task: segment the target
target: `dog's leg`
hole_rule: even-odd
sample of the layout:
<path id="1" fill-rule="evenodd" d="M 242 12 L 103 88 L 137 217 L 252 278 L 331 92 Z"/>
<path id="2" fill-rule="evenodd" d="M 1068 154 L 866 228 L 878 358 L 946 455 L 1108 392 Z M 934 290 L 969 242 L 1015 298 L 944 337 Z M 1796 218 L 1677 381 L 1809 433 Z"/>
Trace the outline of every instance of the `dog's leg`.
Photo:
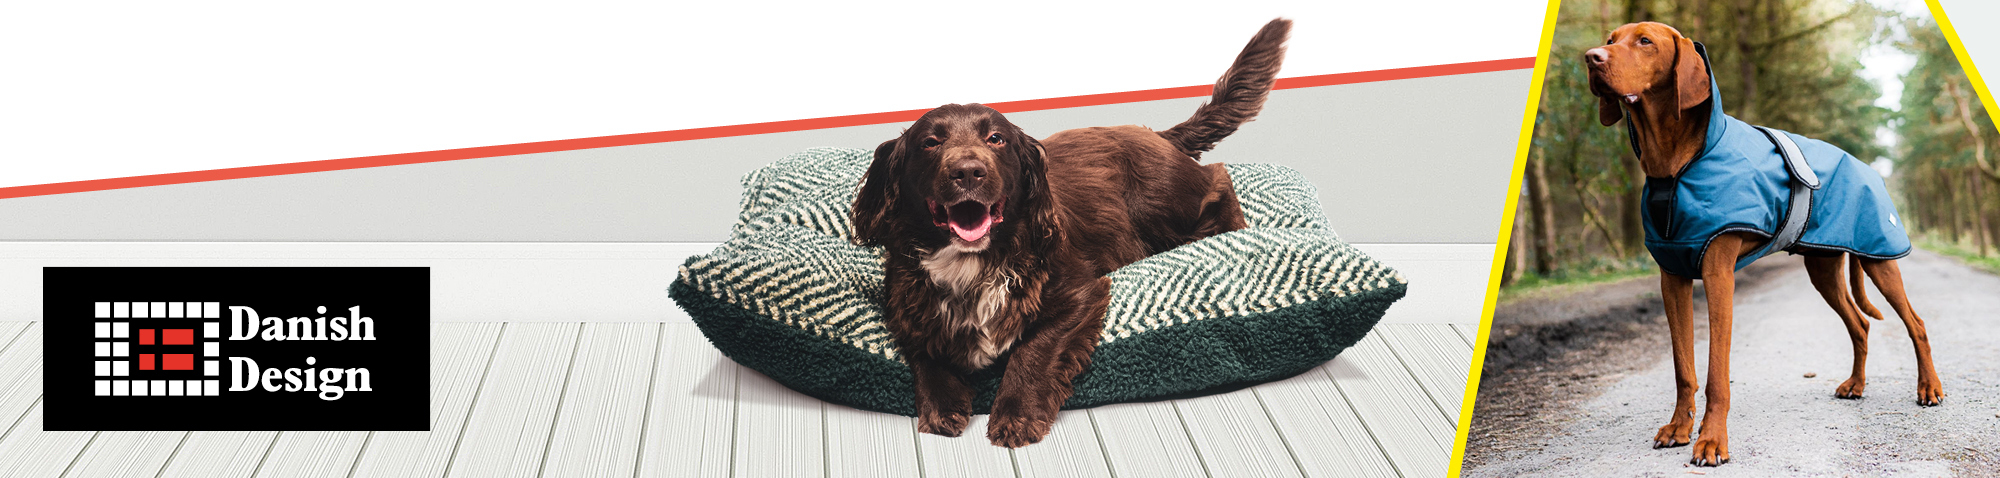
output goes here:
<path id="1" fill-rule="evenodd" d="M 1912 309 L 1906 295 L 1899 268 L 1895 260 L 1864 260 L 1860 264 L 1903 322 L 1914 345 L 1918 362 L 1918 394 L 1917 403 L 1922 406 L 1938 406 L 1944 394 L 1934 368 L 1926 328 L 1922 320 Z"/>
<path id="2" fill-rule="evenodd" d="M 1729 357 L 1731 344 L 1732 314 L 1735 263 L 1745 245 L 1742 237 L 1734 234 L 1723 234 L 1712 240 L 1703 258 L 1702 268 L 1710 330 L 1708 383 L 1706 395 L 1706 407 L 1693 449 L 1693 463 L 1702 466 L 1716 466 L 1727 462 L 1730 457 L 1727 447 L 1727 418 L 1731 403 L 1730 390 Z"/>
<path id="3" fill-rule="evenodd" d="M 906 357 L 912 367 L 915 392 L 915 403 L 918 414 L 918 428 L 919 432 L 957 438 L 968 425 L 973 392 L 948 365 L 931 360 L 914 357 Z"/>
<path id="4" fill-rule="evenodd" d="M 1693 313 L 1692 302 L 1693 280 L 1663 271 L 1661 275 L 1661 291 L 1669 326 L 1677 395 L 1673 414 L 1668 424 L 1660 428 L 1654 440 L 1654 448 L 1675 447 L 1689 444 L 1693 429 L 1695 404 L 1694 395 L 1698 388 L 1693 357 Z"/>
<path id="5" fill-rule="evenodd" d="M 1865 387 L 1865 366 L 1869 325 L 1843 287 L 1843 256 L 1823 257 L 1806 256 L 1805 263 L 1811 282 L 1828 304 L 1842 320 L 1850 337 L 1853 349 L 1852 369 L 1849 378 L 1836 389 L 1836 397 L 1847 399 L 1858 399 L 1862 397 Z M 1862 274 L 1857 268 L 1855 274 Z"/>
<path id="6" fill-rule="evenodd" d="M 988 427 L 988 437 L 994 445 L 1015 448 L 1036 443 L 1048 435 L 1061 407 L 1073 393 L 1072 381 L 1089 363 L 1091 354 L 1102 333 L 1104 316 L 1108 304 L 1109 278 L 1096 278 L 1082 286 L 1056 287 L 1070 296 L 1043 303 L 1045 316 L 1041 323 L 1033 325 L 1021 342 L 1016 344 L 995 399 Z"/>

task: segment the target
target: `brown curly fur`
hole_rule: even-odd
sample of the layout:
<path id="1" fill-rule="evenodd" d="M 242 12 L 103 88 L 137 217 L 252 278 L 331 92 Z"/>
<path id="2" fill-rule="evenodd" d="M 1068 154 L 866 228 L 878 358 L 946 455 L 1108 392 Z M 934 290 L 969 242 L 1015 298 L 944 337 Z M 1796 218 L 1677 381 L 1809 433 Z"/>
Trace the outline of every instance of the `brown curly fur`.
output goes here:
<path id="1" fill-rule="evenodd" d="M 993 405 L 987 436 L 996 445 L 1018 448 L 1043 439 L 1072 391 L 1071 380 L 1085 369 L 1100 335 L 1111 284 L 1104 274 L 1150 255 L 1209 236 L 1247 227 L 1227 173 L 1221 164 L 1201 165 L 1193 158 L 1256 116 L 1278 70 L 1290 21 L 1278 19 L 1263 27 L 1216 86 L 1214 96 L 1183 124 L 1159 133 L 1137 125 L 1066 130 L 1037 141 L 990 107 L 949 104 L 926 113 L 901 135 L 878 146 L 851 211 L 856 243 L 885 248 L 885 322 L 913 369 L 920 432 L 956 437 L 969 422 L 972 393 L 961 376 L 987 366 L 999 353 L 1011 354 Z M 978 241 L 968 242 L 940 223 L 940 205 L 956 208 L 975 203 L 990 209 L 999 221 Z"/>

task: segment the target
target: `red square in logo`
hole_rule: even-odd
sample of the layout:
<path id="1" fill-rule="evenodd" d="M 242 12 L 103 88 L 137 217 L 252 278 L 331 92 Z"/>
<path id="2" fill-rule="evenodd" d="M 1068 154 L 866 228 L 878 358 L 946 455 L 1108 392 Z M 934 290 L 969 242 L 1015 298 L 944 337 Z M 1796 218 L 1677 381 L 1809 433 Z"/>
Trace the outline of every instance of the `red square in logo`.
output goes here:
<path id="1" fill-rule="evenodd" d="M 139 329 L 139 345 L 155 345 L 154 334 L 154 329 Z"/>
<path id="2" fill-rule="evenodd" d="M 162 369 L 167 370 L 193 370 L 193 354 L 162 354 Z"/>
<path id="3" fill-rule="evenodd" d="M 162 343 L 165 345 L 193 345 L 193 329 L 162 329 Z"/>
<path id="4" fill-rule="evenodd" d="M 139 370 L 155 370 L 155 354 L 139 354 Z"/>

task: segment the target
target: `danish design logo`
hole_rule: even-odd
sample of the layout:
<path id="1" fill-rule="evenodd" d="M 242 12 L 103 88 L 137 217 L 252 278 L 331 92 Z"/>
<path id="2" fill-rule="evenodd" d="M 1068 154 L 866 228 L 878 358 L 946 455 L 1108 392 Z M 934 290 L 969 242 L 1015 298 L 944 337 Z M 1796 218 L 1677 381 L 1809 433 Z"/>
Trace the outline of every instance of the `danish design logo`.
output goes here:
<path id="1" fill-rule="evenodd" d="M 428 430 L 429 268 L 45 268 L 45 430 Z"/>
<path id="2" fill-rule="evenodd" d="M 96 302 L 94 330 L 95 376 L 93 387 L 95 396 L 217 396 L 223 390 L 220 379 L 222 335 L 218 302 Z M 370 372 L 367 368 L 260 368 L 254 358 L 228 357 L 229 392 L 249 391 L 260 387 L 266 391 L 315 392 L 321 400 L 338 400 L 348 392 L 372 392 Z M 283 322 L 276 318 L 260 319 L 252 307 L 230 307 L 231 340 L 375 340 L 372 319 L 361 315 L 359 306 L 352 307 L 348 317 L 296 317 Z M 200 340 L 195 339 L 195 328 L 139 328 L 134 332 L 133 322 L 104 320 L 159 319 L 209 319 L 199 322 Z M 269 334 L 259 338 L 257 330 L 267 320 L 273 323 Z M 315 365 L 316 357 L 306 357 L 307 366 Z M 198 363 L 200 378 L 192 378 Z M 325 314 L 325 307 L 318 307 L 318 313 Z"/>

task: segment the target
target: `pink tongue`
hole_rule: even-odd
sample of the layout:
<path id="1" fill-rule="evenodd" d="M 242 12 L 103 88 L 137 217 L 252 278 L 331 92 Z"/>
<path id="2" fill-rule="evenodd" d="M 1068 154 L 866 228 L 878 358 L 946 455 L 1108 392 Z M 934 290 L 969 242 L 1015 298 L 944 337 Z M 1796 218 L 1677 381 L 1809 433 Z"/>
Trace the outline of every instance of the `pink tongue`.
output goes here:
<path id="1" fill-rule="evenodd" d="M 982 215 L 980 222 L 970 229 L 966 228 L 957 221 L 951 221 L 950 228 L 958 237 L 967 242 L 975 242 L 985 237 L 989 231 L 994 222 L 992 215 Z"/>

